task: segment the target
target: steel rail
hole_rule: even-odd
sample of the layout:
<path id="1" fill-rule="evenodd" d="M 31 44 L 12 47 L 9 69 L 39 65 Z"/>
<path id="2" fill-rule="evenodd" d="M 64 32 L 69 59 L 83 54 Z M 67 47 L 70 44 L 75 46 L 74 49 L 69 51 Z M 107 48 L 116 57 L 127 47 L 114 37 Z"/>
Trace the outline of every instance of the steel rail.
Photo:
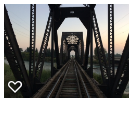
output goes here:
<path id="1" fill-rule="evenodd" d="M 53 94 L 58 86 L 58 84 L 61 82 L 59 82 L 63 76 L 64 75 L 65 75 L 62 81 L 59 89 L 56 96 L 58 95 L 59 97 L 60 92 L 64 82 L 69 68 L 71 61 L 71 59 L 69 63 L 67 68 L 67 65 L 65 69 L 58 79 L 54 86 L 49 93 L 47 97 L 47 98 L 51 98 L 53 95 Z"/>
<path id="2" fill-rule="evenodd" d="M 78 72 L 78 74 L 83 86 L 87 96 L 89 99 L 91 97 L 88 91 L 83 79 L 78 67 L 77 66 L 76 64 L 76 68 Z M 77 62 L 76 61 L 76 63 L 77 63 Z"/>
<path id="3" fill-rule="evenodd" d="M 76 62 L 81 71 L 85 76 L 89 83 L 92 88 L 97 96 L 97 97 L 102 98 L 106 98 L 106 97 L 103 92 L 102 92 L 98 86 L 96 86 L 89 76 L 88 76 L 82 68 L 77 62 L 76 60 Z"/>
<path id="4" fill-rule="evenodd" d="M 80 98 L 82 98 L 81 89 L 80 88 L 79 81 L 76 68 L 76 64 L 74 60 L 74 64 L 75 70 L 74 68 L 75 71 L 76 79 L 78 87 L 79 94 Z"/>
<path id="5" fill-rule="evenodd" d="M 61 74 L 66 67 L 69 62 L 67 62 L 54 76 L 50 79 L 48 83 L 39 90 L 38 91 L 33 97 L 34 98 L 39 98 L 43 97 L 43 96 L 48 88 L 54 81 L 59 74 L 60 76 L 60 72 Z"/>
<path id="6" fill-rule="evenodd" d="M 62 82 L 56 95 L 56 98 L 59 98 L 60 93 L 65 80 L 69 69 L 70 65 L 71 62 L 70 62 L 65 74 L 65 75 Z"/>

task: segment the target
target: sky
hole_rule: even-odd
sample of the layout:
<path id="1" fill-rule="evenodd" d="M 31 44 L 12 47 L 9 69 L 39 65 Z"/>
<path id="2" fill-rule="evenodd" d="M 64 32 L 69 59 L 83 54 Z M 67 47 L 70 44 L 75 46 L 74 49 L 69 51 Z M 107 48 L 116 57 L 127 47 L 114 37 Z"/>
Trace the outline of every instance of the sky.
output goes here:
<path id="1" fill-rule="evenodd" d="M 29 48 L 30 40 L 30 4 L 6 4 L 6 7 L 14 30 L 19 47 L 23 49 L 24 51 L 28 46 Z M 129 4 L 114 4 L 114 32 L 115 54 L 117 53 L 122 54 L 123 49 L 129 32 Z M 36 7 L 36 47 L 39 51 L 40 49 L 42 40 L 46 26 L 46 25 L 48 18 L 49 12 L 49 8 L 48 4 L 37 4 Z M 108 4 L 96 4 L 95 9 L 95 11 L 102 40 L 104 48 L 108 51 Z M 59 48 L 61 43 L 61 38 L 62 32 L 83 32 L 83 35 L 84 45 L 86 45 L 86 39 L 87 31 L 80 20 L 77 18 L 66 18 L 61 25 L 58 30 L 58 40 Z M 83 4 L 62 4 L 61 7 L 84 7 Z M 48 49 L 51 45 L 51 37 L 50 35 L 48 46 Z M 93 36 L 93 48 L 97 47 L 96 46 L 95 41 Z"/>

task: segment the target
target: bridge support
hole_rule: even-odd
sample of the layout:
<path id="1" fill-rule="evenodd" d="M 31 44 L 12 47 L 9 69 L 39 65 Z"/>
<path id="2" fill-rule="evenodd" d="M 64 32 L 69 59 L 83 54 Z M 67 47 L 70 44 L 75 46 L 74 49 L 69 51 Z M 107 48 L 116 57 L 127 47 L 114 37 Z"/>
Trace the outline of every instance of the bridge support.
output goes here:
<path id="1" fill-rule="evenodd" d="M 84 69 L 87 70 L 88 60 L 89 51 L 90 41 L 90 31 L 91 30 L 87 29 L 87 34 L 86 45 L 85 56 Z"/>
<path id="2" fill-rule="evenodd" d="M 92 79 L 93 77 L 93 34 L 92 25 L 92 21 L 90 24 L 90 73 L 89 71 L 90 75 L 89 75 Z M 91 15 L 91 14 L 90 13 L 90 15 Z"/>
<path id="3" fill-rule="evenodd" d="M 97 20 L 96 16 L 95 11 L 92 11 L 92 18 L 93 28 L 96 45 L 96 48 L 97 50 L 99 63 L 101 72 L 102 78 L 104 84 L 107 84 L 108 76 L 108 69 L 105 55 L 104 51 L 101 37 L 99 29 Z"/>
<path id="4" fill-rule="evenodd" d="M 52 77 L 54 73 L 53 68 L 53 60 L 54 54 L 53 56 L 54 50 L 53 52 L 54 46 L 54 11 L 53 9 L 52 16 L 52 20 L 53 18 L 52 24 L 52 28 L 51 41 L 51 77 Z"/>
<path id="5" fill-rule="evenodd" d="M 115 80 L 112 91 L 111 95 L 112 93 L 111 97 L 122 97 L 124 91 L 128 83 L 129 79 L 129 34 L 123 51 L 120 61 L 119 66 L 118 66 L 115 78 Z"/>
<path id="6" fill-rule="evenodd" d="M 61 68 L 60 67 L 59 53 L 58 42 L 58 41 L 57 28 L 56 30 L 54 25 L 54 37 L 55 47 L 56 61 L 57 65 L 57 69 Z"/>
<path id="7" fill-rule="evenodd" d="M 82 46 L 81 44 L 81 63 L 82 61 L 81 65 L 83 65 L 84 61 L 84 42 L 82 38 L 81 42 Z"/>
<path id="8" fill-rule="evenodd" d="M 36 64 L 35 73 L 36 82 L 40 82 L 40 80 L 43 68 L 45 57 L 45 53 L 47 49 L 49 38 L 51 29 L 52 19 L 52 12 L 50 11 L 46 27 L 43 38 L 39 54 L 38 59 Z"/>
<path id="9" fill-rule="evenodd" d="M 108 58 L 109 72 L 109 78 L 114 78 L 114 5 L 112 4 L 108 4 Z"/>
<path id="10" fill-rule="evenodd" d="M 34 95 L 35 91 L 33 90 L 34 88 L 34 84 L 35 70 L 35 49 L 36 35 L 36 4 L 31 4 L 30 7 L 30 49 L 29 64 L 29 75 L 31 87 L 31 89 Z"/>
<path id="11" fill-rule="evenodd" d="M 109 95 L 111 94 L 111 90 L 113 86 L 114 82 L 114 5 L 112 4 L 108 4 L 108 68 L 109 66 L 108 73 L 108 80 L 109 84 L 108 82 L 109 86 L 108 84 L 109 92 L 108 90 Z"/>
<path id="12" fill-rule="evenodd" d="M 19 46 L 16 39 L 12 26 L 12 25 L 9 18 L 5 5 L 4 6 L 4 52 L 9 63 L 11 69 L 13 73 L 15 78 L 17 81 L 21 81 L 22 82 L 22 86 L 21 90 L 23 97 L 30 97 L 32 95 L 31 91 L 31 87 L 29 79 L 24 63 L 19 47 Z"/>
<path id="13" fill-rule="evenodd" d="M 63 65 L 63 44 L 62 46 L 63 42 L 63 38 L 62 36 L 61 40 L 60 53 L 60 64 Z"/>

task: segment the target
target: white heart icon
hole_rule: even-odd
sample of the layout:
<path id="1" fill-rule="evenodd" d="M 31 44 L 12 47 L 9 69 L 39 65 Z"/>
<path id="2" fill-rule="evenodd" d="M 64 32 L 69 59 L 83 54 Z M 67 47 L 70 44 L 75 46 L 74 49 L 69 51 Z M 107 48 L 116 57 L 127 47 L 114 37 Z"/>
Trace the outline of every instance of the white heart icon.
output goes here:
<path id="1" fill-rule="evenodd" d="M 20 81 L 15 82 L 11 81 L 9 83 L 8 81 L 8 86 L 15 94 L 22 86 L 22 82 Z M 10 85 L 10 83 L 13 83 L 15 85 L 18 83 L 20 83 L 20 85 L 15 91 Z"/>

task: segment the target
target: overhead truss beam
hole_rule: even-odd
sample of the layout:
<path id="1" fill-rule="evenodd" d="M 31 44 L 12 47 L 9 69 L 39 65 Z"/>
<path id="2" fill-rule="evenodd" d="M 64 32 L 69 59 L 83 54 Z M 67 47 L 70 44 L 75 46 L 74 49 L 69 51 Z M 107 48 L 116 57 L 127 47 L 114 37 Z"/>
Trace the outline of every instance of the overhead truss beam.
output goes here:
<path id="1" fill-rule="evenodd" d="M 48 4 L 50 9 L 52 10 L 54 7 L 54 9 L 59 8 L 61 4 Z M 93 9 L 95 8 L 96 4 L 83 4 L 85 7 L 89 7 Z"/>

